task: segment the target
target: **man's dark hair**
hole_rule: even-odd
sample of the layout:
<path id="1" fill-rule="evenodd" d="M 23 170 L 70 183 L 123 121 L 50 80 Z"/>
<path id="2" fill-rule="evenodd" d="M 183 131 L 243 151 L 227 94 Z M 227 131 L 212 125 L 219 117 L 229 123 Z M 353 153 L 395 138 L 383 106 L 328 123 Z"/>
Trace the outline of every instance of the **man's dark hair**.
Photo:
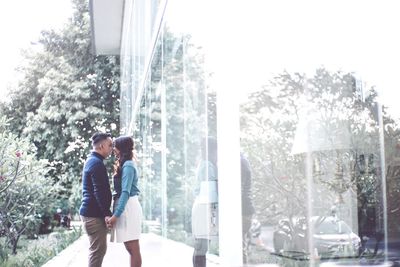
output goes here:
<path id="1" fill-rule="evenodd" d="M 111 134 L 107 133 L 97 132 L 96 133 L 92 135 L 91 139 L 92 143 L 92 146 L 95 146 L 104 140 L 105 140 L 110 137 L 111 139 Z"/>

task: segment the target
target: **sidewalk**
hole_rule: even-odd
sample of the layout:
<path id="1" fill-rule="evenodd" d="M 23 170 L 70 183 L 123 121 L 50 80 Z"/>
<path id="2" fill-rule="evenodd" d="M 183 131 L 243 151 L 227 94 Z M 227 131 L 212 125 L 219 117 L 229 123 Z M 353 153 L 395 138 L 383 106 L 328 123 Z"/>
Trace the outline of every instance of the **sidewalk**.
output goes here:
<path id="1" fill-rule="evenodd" d="M 186 267 L 192 266 L 192 258 L 193 248 L 184 244 L 167 239 L 154 234 L 148 233 L 150 234 L 142 234 L 140 242 L 142 257 L 142 267 L 156 267 L 163 266 Z M 87 257 L 89 244 L 87 236 L 85 234 L 54 258 L 41 267 L 83 267 L 87 266 Z M 129 259 L 127 251 L 122 243 L 110 243 L 109 241 L 106 255 L 103 261 L 103 267 L 129 266 Z M 207 265 L 209 267 L 213 267 L 220 266 L 213 262 L 213 257 L 209 257 Z"/>

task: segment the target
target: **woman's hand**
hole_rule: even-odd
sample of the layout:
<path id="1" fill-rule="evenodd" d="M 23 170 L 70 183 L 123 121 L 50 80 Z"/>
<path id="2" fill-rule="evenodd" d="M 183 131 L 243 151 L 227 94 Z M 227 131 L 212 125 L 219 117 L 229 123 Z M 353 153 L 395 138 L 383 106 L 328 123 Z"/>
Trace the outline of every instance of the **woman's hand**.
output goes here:
<path id="1" fill-rule="evenodd" d="M 113 228 L 117 220 L 117 217 L 114 215 L 111 217 L 106 221 L 108 229 L 109 228 Z"/>

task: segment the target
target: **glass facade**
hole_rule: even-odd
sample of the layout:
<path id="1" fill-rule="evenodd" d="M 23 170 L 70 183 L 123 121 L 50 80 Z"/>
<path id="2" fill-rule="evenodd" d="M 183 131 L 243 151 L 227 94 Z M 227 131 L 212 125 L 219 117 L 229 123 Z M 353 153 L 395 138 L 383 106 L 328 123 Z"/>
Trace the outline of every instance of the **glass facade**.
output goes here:
<path id="1" fill-rule="evenodd" d="M 390 3 L 355 1 L 337 1 L 330 3 L 315 1 L 196 1 L 187 0 L 150 1 L 126 1 L 122 45 L 121 121 L 123 133 L 135 136 L 140 163 L 141 181 L 141 201 L 145 217 L 144 230 L 193 247 L 195 261 L 199 264 L 206 252 L 208 260 L 222 266 L 232 266 L 272 264 L 278 266 L 316 266 L 363 265 L 395 266 L 400 254 L 400 189 L 399 176 L 400 136 L 397 80 L 395 70 L 400 58 L 400 41 L 395 34 L 400 20 Z"/>

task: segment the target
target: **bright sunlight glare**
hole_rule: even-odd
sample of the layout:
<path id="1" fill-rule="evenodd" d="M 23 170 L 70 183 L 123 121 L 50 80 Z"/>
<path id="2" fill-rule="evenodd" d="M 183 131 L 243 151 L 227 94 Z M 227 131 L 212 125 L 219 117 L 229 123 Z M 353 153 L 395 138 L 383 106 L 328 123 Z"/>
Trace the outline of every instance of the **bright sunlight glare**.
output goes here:
<path id="1" fill-rule="evenodd" d="M 209 69 L 215 73 L 225 73 L 224 79 L 230 75 L 234 75 L 242 80 L 234 90 L 241 94 L 258 88 L 270 78 L 284 70 L 312 75 L 319 66 L 332 71 L 354 72 L 367 86 L 375 86 L 380 95 L 381 102 L 390 108 L 391 112 L 400 118 L 400 108 L 397 102 L 400 90 L 396 75 L 400 62 L 400 37 L 397 33 L 400 22 L 397 12 L 400 5 L 399 1 L 337 0 L 333 1 L 305 0 L 301 1 L 295 0 L 268 1 L 262 0 L 240 1 L 217 1 L 207 0 L 189 4 L 184 0 L 176 0 L 170 2 L 188 9 L 192 12 L 177 12 L 168 16 L 168 27 L 179 32 L 190 32 L 192 40 L 204 48 Z M 169 10 L 181 10 L 176 7 Z"/>
<path id="2" fill-rule="evenodd" d="M 13 70 L 20 64 L 21 58 L 20 49 L 28 49 L 33 47 L 42 30 L 57 29 L 61 28 L 68 20 L 72 14 L 72 9 L 70 0 L 14 0 L 10 1 L 3 1 L 0 11 L 0 21 L 1 47 L 0 51 L 1 55 L 0 68 L 0 98 L 3 100 L 9 87 L 15 84 L 18 74 Z"/>

